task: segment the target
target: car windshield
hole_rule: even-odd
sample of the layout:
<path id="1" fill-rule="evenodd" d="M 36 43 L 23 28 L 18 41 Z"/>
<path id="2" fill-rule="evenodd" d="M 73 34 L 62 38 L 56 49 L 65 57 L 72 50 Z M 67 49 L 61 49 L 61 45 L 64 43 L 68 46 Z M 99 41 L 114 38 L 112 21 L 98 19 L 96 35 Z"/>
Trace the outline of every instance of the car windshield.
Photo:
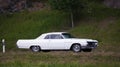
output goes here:
<path id="1" fill-rule="evenodd" d="M 61 34 L 65 37 L 63 38 L 74 38 L 71 34 L 67 33 L 65 33 Z"/>

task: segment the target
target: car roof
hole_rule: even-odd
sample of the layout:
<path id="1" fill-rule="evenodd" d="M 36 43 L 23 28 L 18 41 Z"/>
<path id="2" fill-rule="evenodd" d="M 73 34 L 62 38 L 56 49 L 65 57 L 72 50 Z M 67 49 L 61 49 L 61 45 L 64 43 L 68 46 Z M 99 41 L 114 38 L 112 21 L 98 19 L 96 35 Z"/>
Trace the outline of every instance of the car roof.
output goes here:
<path id="1" fill-rule="evenodd" d="M 56 34 L 60 34 L 67 33 L 69 32 L 48 32 L 50 33 L 45 33 L 39 36 L 37 39 L 42 39 L 47 35 Z"/>
<path id="2" fill-rule="evenodd" d="M 66 32 L 48 32 L 50 33 L 43 33 L 48 35 L 49 34 L 57 34 L 68 33 Z"/>

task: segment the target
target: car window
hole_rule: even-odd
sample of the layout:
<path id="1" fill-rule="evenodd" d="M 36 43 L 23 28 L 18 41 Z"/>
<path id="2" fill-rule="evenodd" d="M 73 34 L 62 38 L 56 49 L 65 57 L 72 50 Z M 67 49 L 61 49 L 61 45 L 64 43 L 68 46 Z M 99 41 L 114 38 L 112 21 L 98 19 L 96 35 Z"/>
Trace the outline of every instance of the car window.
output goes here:
<path id="1" fill-rule="evenodd" d="M 72 34 L 67 33 L 65 33 L 61 34 L 65 37 L 63 38 L 76 38 L 71 35 Z"/>
<path id="2" fill-rule="evenodd" d="M 52 36 L 51 34 L 51 39 L 63 39 L 61 35 L 53 34 Z"/>
<path id="3" fill-rule="evenodd" d="M 61 35 L 57 34 L 50 34 L 52 35 L 48 35 L 44 38 L 47 39 L 63 39 L 63 37 Z"/>
<path id="4" fill-rule="evenodd" d="M 43 39 L 50 39 L 50 35 L 48 35 Z"/>

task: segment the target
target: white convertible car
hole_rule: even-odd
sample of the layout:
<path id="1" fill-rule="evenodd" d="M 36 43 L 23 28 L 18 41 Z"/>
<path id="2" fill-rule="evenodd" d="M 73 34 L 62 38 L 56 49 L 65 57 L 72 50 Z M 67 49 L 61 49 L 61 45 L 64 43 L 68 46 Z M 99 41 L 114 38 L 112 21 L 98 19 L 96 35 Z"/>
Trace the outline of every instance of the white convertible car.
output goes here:
<path id="1" fill-rule="evenodd" d="M 87 51 L 85 50 L 90 51 L 98 46 L 98 42 L 97 40 L 87 39 L 80 39 L 72 37 L 69 33 L 65 32 L 50 32 L 52 33 L 47 33 L 43 34 L 37 38 L 35 39 L 21 39 L 17 41 L 17 44 L 18 48 L 29 49 L 30 49 L 35 52 L 37 52 L 41 50 L 71 50 L 75 52 L 80 52 L 81 50 L 85 51 Z"/>

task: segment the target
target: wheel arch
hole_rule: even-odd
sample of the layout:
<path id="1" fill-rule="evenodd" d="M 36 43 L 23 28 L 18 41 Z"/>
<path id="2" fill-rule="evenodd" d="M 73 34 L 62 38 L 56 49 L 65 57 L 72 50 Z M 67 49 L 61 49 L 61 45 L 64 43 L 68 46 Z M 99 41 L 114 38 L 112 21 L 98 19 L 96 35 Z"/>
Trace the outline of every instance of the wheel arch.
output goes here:
<path id="1" fill-rule="evenodd" d="M 41 47 L 38 45 L 32 45 L 28 48 L 30 49 L 34 46 L 38 46 L 40 49 L 41 51 Z"/>

